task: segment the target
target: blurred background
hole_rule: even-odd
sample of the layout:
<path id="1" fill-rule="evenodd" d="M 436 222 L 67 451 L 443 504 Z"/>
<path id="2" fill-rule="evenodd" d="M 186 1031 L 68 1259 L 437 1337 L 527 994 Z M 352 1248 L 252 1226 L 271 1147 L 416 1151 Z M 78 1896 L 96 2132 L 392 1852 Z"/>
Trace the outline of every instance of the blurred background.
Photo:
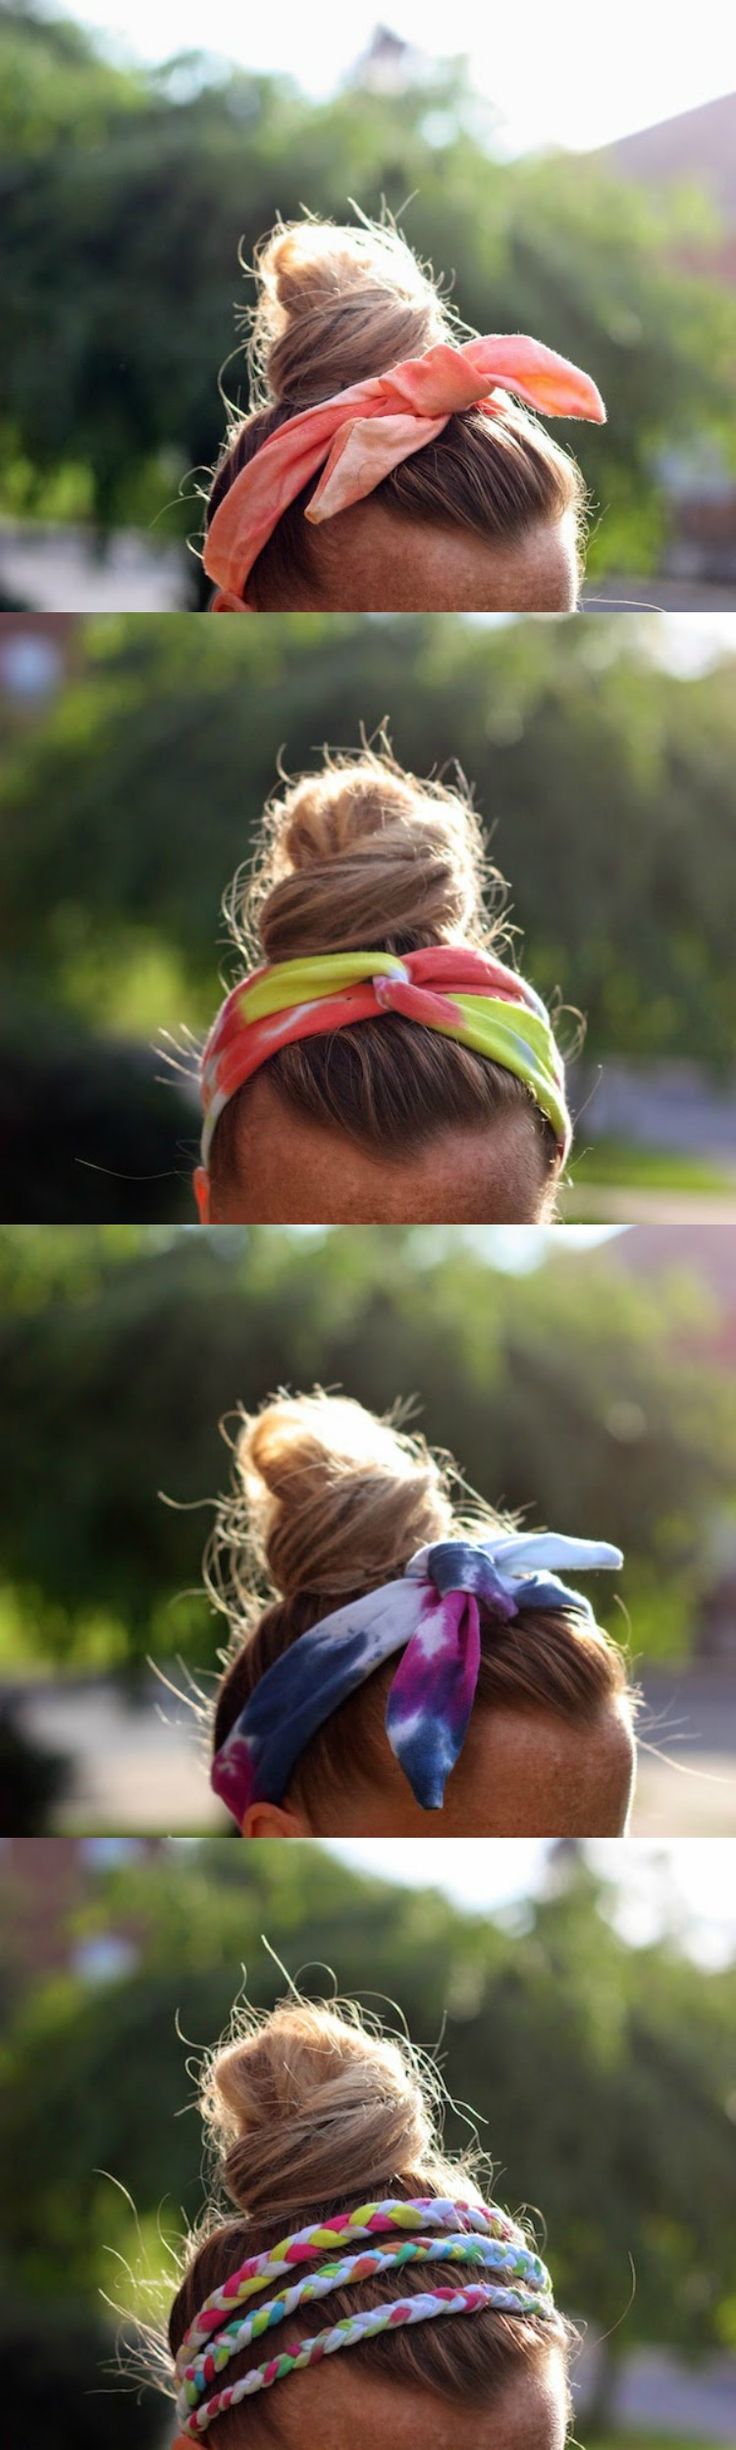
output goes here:
<path id="1" fill-rule="evenodd" d="M 584 1014 L 588 1028 L 570 1073 L 576 1144 L 562 1203 L 563 1219 L 712 1221 L 736 1215 L 736 686 L 736 614 L 536 619 L 285 617 L 244 625 L 163 618 L 5 615 L 0 627 L 0 1130 L 4 1151 L 0 1214 L 11 1222 L 186 1220 L 194 1215 L 190 1181 L 199 1128 L 194 1082 L 169 1073 L 155 1046 L 163 1030 L 205 1032 L 236 966 L 227 953 L 220 898 L 238 863 L 250 857 L 278 768 L 320 767 L 325 743 L 354 747 L 388 718 L 397 757 L 420 774 L 460 761 L 474 789 L 492 857 L 509 879 L 520 961 L 540 992 Z M 566 1052 L 577 1045 L 576 1022 L 563 1014 L 559 1033 Z"/>
<path id="2" fill-rule="evenodd" d="M 431 1888 L 397 1865 L 413 1849 L 395 1849 L 391 1876 L 368 1844 L 353 1861 L 340 1846 L 90 1841 L 7 1841 L 0 1849 L 0 1908 L 5 1926 L 0 2126 L 7 2231 L 0 2318 L 8 2441 L 43 2450 L 164 2450 L 172 2435 L 171 2411 L 116 2366 L 116 2311 L 164 2318 L 175 2286 L 170 2252 L 202 2205 L 199 2122 L 192 2107 L 202 2052 L 218 2038 L 238 1993 L 267 2010 L 284 1991 L 284 1972 L 311 1996 L 352 1995 L 434 2055 L 462 2112 L 449 2115 L 447 2142 L 465 2148 L 470 2124 L 493 2159 L 499 2199 L 540 2209 L 559 2302 L 586 2327 L 576 2382 L 576 2440 L 599 2450 L 713 2450 L 732 2441 L 736 2387 L 733 2034 L 736 2005 L 736 1932 L 728 1847 L 445 1843 L 432 1848 Z"/>
<path id="3" fill-rule="evenodd" d="M 590 1588 L 609 1630 L 629 1645 L 643 1695 L 636 1835 L 736 1835 L 736 1238 L 729 1229 L 663 1226 L 624 1229 L 296 1228 L 6 1227 L 0 1237 L 0 1782 L 6 1833 L 221 1832 L 230 1824 L 208 1788 L 206 1730 L 191 1708 L 195 1692 L 210 1700 L 225 1628 L 201 1592 L 201 1561 L 217 1495 L 229 1482 L 231 1456 L 221 1433 L 280 1386 L 341 1388 L 381 1413 L 403 1398 L 428 1440 L 449 1450 L 469 1482 L 491 1503 L 523 1510 L 528 1523 L 618 1543 L 627 1561 L 613 1591 Z"/>
<path id="4" fill-rule="evenodd" d="M 0 588 L 6 609 L 169 609 L 202 603 L 198 561 L 186 546 L 202 530 L 197 485 L 217 456 L 225 419 L 216 381 L 238 338 L 234 309 L 252 296 L 239 270 L 276 216 L 399 213 L 411 244 L 451 281 L 461 315 L 479 329 L 528 330 L 590 369 L 608 402 L 607 429 L 562 428 L 578 454 L 595 503 L 586 599 L 695 608 L 733 605 L 736 586 L 736 451 L 732 407 L 736 343 L 736 107 L 728 12 L 707 0 L 674 38 L 667 0 L 620 0 L 614 37 L 602 53 L 581 0 L 537 13 L 531 42 L 524 12 L 479 13 L 474 0 L 456 0 L 450 32 L 437 0 L 395 0 L 386 24 L 361 3 L 347 15 L 282 6 L 274 18 L 213 0 L 204 19 L 198 0 L 83 0 L 72 9 L 4 0 L 0 17 L 0 141 L 6 246 L 0 288 L 6 382 L 0 462 Z M 242 355 L 227 370 L 230 395 L 248 398 Z"/>

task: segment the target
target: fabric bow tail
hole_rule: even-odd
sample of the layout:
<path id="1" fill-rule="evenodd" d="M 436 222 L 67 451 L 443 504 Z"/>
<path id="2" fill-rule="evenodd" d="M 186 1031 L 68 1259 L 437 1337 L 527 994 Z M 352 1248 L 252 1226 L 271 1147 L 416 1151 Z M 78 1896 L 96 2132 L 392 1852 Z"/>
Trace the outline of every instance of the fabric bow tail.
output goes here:
<path id="1" fill-rule="evenodd" d="M 422 420 L 412 413 L 351 419 L 340 428 L 333 442 L 317 487 L 305 511 L 307 522 L 318 524 L 366 497 L 398 466 L 421 447 L 439 436 L 448 422 L 449 412 Z"/>
<path id="2" fill-rule="evenodd" d="M 428 1593 L 417 1628 L 408 1642 L 392 1684 L 386 1712 L 386 1730 L 390 1747 L 408 1779 L 419 1806 L 426 1811 L 442 1808 L 446 1781 L 462 1750 L 475 1697 L 480 1663 L 480 1625 L 476 1598 L 460 1590 L 441 1595 Z"/>

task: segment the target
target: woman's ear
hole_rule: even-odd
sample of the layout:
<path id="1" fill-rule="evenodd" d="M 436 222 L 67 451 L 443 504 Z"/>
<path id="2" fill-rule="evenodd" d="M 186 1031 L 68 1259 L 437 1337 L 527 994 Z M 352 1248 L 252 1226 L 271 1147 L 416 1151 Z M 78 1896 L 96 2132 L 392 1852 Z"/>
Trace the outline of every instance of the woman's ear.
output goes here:
<path id="1" fill-rule="evenodd" d="M 269 1839 L 282 1838 L 302 1838 L 309 1834 L 307 1824 L 298 1813 L 285 1807 L 266 1802 L 253 1803 L 246 1813 L 242 1826 L 243 1838 Z"/>
<path id="2" fill-rule="evenodd" d="M 210 1182 L 208 1172 L 201 1166 L 195 1169 L 193 1176 L 193 1185 L 199 1216 L 200 1224 L 207 1224 L 211 1223 L 210 1198 Z M 173 2450 L 178 2450 L 176 2444 Z"/>

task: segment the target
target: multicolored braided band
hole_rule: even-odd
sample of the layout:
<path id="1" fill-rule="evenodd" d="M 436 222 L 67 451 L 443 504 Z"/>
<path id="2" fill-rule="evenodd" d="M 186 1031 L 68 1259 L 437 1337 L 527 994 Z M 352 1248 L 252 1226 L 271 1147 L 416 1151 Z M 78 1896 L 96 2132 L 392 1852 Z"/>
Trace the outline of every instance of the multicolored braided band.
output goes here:
<path id="1" fill-rule="evenodd" d="M 386 2330 L 451 2313 L 470 2313 L 494 2308 L 507 2314 L 548 2318 L 555 2312 L 549 2275 L 539 2256 L 529 2247 L 521 2229 L 498 2207 L 422 2198 L 409 2202 L 389 2197 L 305 2229 L 245 2263 L 207 2299 L 182 2342 L 176 2362 L 180 2440 L 197 2439 L 228 2408 L 325 2357 Z M 489 2275 L 457 2286 L 436 2288 L 362 2310 L 285 2349 L 222 2390 L 213 2388 L 225 2366 L 254 2340 L 290 2317 L 300 2307 L 347 2286 L 366 2282 L 390 2270 L 445 2262 L 466 2264 Z M 237 2309 L 301 2264 L 319 2262 L 321 2269 L 306 2272 L 245 2317 Z M 353 2254 L 334 2252 L 352 2241 L 393 2233 L 396 2242 Z M 425 2238 L 422 2231 L 441 2232 Z"/>

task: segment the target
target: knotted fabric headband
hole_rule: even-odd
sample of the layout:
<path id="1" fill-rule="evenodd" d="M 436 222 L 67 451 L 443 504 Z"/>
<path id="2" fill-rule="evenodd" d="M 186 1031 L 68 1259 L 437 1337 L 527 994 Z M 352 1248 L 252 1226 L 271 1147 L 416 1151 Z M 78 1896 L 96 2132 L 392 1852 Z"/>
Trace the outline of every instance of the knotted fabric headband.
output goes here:
<path id="1" fill-rule="evenodd" d="M 396 956 L 386 952 L 344 952 L 290 960 L 261 968 L 231 989 L 209 1034 L 202 1057 L 200 1079 L 203 1112 L 202 1165 L 207 1168 L 214 1128 L 225 1106 L 262 1063 L 290 1043 L 394 1012 L 470 1047 L 520 1077 L 554 1130 L 564 1163 L 573 1136 L 565 1094 L 564 1066 L 544 1003 L 529 984 L 485 951 L 448 944 Z"/>
<path id="2" fill-rule="evenodd" d="M 479 1602 L 508 1623 L 526 1609 L 571 1609 L 594 1622 L 588 1600 L 558 1580 L 555 1570 L 620 1569 L 624 1559 L 618 1547 L 552 1534 L 498 1534 L 474 1545 L 463 1540 L 440 1542 L 417 1551 L 401 1577 L 333 1612 L 294 1641 L 261 1678 L 213 1760 L 210 1782 L 241 1828 L 253 1802 L 282 1803 L 300 1755 L 322 1723 L 394 1653 L 404 1652 L 389 1691 L 385 1720 L 388 1741 L 422 1810 L 441 1809 L 447 1778 L 459 1758 L 467 1733 L 481 1664 Z"/>
<path id="3" fill-rule="evenodd" d="M 504 2313 L 549 2318 L 555 2313 L 550 2277 L 542 2261 L 528 2244 L 521 2228 L 499 2207 L 421 2198 L 408 2201 L 390 2197 L 307 2227 L 248 2260 L 206 2299 L 180 2346 L 175 2365 L 181 2443 L 198 2438 L 219 2414 L 290 2374 L 380 2332 L 446 2314 L 480 2312 L 491 2306 Z M 362 2310 L 256 2366 L 232 2385 L 214 2389 L 226 2364 L 265 2332 L 278 2326 L 304 2304 L 393 2270 L 438 2263 L 467 2264 L 476 2275 L 468 2283 L 437 2287 Z M 289 2284 L 245 2316 L 241 2309 L 271 2285 L 285 2280 Z M 355 2241 L 384 2237 L 389 2243 L 356 2253 L 350 2251 Z"/>
<path id="4" fill-rule="evenodd" d="M 252 609 L 242 599 L 250 572 L 284 512 L 321 467 L 324 472 L 304 515 L 316 525 L 370 494 L 404 460 L 441 434 L 451 415 L 476 407 L 491 418 L 503 414 L 505 390 L 543 414 L 605 423 L 606 410 L 595 382 L 566 358 L 524 334 L 476 337 L 460 346 L 440 341 L 419 358 L 402 362 L 381 375 L 364 380 L 290 418 L 270 435 L 234 480 L 212 517 L 203 547 L 203 567 L 218 588 L 211 610 L 244 612 Z"/>

